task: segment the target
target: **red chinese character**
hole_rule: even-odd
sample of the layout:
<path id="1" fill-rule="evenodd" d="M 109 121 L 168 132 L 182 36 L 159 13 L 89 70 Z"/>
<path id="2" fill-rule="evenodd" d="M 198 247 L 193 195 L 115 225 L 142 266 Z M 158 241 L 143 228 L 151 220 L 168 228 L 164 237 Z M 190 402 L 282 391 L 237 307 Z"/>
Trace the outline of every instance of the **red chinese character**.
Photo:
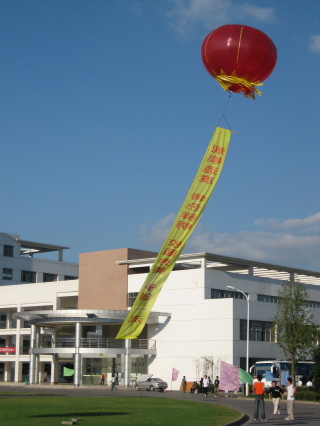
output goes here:
<path id="1" fill-rule="evenodd" d="M 217 157 L 214 155 L 210 155 L 210 163 L 216 164 L 220 164 L 222 163 L 222 159 L 221 157 Z"/>
<path id="2" fill-rule="evenodd" d="M 198 193 L 193 193 L 191 197 L 193 201 L 194 200 L 199 200 L 201 202 L 206 200 L 206 196 Z"/>
<path id="3" fill-rule="evenodd" d="M 167 268 L 166 267 L 162 267 L 158 266 L 160 267 L 156 267 L 154 271 L 154 273 L 164 274 L 163 273 L 165 272 Z"/>
<path id="4" fill-rule="evenodd" d="M 192 229 L 192 224 L 186 223 L 188 222 L 178 221 L 176 227 L 178 228 L 182 228 L 183 230 Z"/>
<path id="5" fill-rule="evenodd" d="M 214 145 L 211 151 L 212 152 L 220 155 L 224 155 L 226 151 L 226 149 L 222 147 L 215 145 Z"/>
<path id="6" fill-rule="evenodd" d="M 213 182 L 213 178 L 212 178 L 209 176 L 205 175 L 201 175 L 199 181 L 200 182 L 206 183 L 208 184 L 212 184 Z"/>
<path id="7" fill-rule="evenodd" d="M 156 284 L 151 284 L 147 286 L 146 289 L 147 291 L 151 291 L 157 288 L 159 286 Z"/>
<path id="8" fill-rule="evenodd" d="M 193 222 L 196 220 L 197 216 L 194 214 L 187 212 L 183 212 L 181 215 L 182 218 L 187 220 Z"/>
<path id="9" fill-rule="evenodd" d="M 192 203 L 189 204 L 185 207 L 190 210 L 198 211 L 201 207 L 200 204 Z"/>
<path id="10" fill-rule="evenodd" d="M 169 240 L 168 245 L 175 248 L 181 247 L 179 246 L 183 243 L 182 242 L 172 239 L 173 240 Z"/>
<path id="11" fill-rule="evenodd" d="M 170 265 L 171 261 L 171 259 L 167 258 L 163 258 L 159 260 L 159 263 L 162 265 Z"/>
<path id="12" fill-rule="evenodd" d="M 217 161 L 217 159 L 220 160 L 222 159 L 212 155 L 210 155 L 208 159 L 206 160 L 208 163 L 219 164 Z M 217 174 L 218 168 L 214 169 L 217 171 L 213 174 Z"/>
<path id="13" fill-rule="evenodd" d="M 131 323 L 133 322 L 137 323 L 141 323 L 142 319 L 142 316 L 140 315 L 136 315 L 132 316 L 128 322 Z"/>
<path id="14" fill-rule="evenodd" d="M 140 301 L 148 300 L 152 297 L 151 293 L 142 293 L 140 297 Z"/>
<path id="15" fill-rule="evenodd" d="M 170 249 L 171 248 L 166 248 L 163 253 L 164 256 L 175 256 L 177 254 L 176 250 Z"/>
<path id="16" fill-rule="evenodd" d="M 210 165 L 207 166 L 206 165 L 202 171 L 203 173 L 212 174 L 216 175 L 218 170 L 218 169 L 212 166 L 208 166 Z"/>

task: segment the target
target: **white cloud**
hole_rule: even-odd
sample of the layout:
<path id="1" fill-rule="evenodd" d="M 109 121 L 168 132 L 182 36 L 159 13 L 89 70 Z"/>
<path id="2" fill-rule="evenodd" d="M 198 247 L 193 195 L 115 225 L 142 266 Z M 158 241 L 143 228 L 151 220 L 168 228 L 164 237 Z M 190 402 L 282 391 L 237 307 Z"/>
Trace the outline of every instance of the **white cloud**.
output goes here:
<path id="1" fill-rule="evenodd" d="M 319 271 L 320 267 L 320 212 L 306 218 L 285 220 L 281 222 L 276 219 L 259 219 L 254 223 L 263 227 L 268 231 L 245 231 L 234 233 L 218 233 L 198 226 L 188 241 L 185 252 L 209 252 L 217 254 L 271 263 L 275 264 Z M 143 243 L 150 245 L 152 249 L 159 250 L 174 219 L 175 215 L 171 214 L 153 225 L 140 227 Z"/>
<path id="2" fill-rule="evenodd" d="M 270 230 L 287 231 L 291 230 L 292 231 L 307 233 L 311 233 L 320 232 L 320 212 L 317 213 L 306 218 L 300 219 L 288 219 L 281 222 L 280 220 L 276 219 L 259 219 L 254 222 L 254 224 L 266 229 Z"/>
<path id="3" fill-rule="evenodd" d="M 310 37 L 310 43 L 309 47 L 311 51 L 318 53 L 320 53 L 320 34 L 317 34 Z"/>
<path id="4" fill-rule="evenodd" d="M 227 24 L 235 20 L 252 18 L 259 22 L 272 22 L 274 19 L 274 9 L 269 7 L 260 7 L 247 2 L 240 3 L 234 0 L 170 0 L 172 8 L 168 15 L 172 25 L 178 35 L 182 38 L 193 32 L 198 25 L 207 30 L 211 30 L 217 26 Z"/>

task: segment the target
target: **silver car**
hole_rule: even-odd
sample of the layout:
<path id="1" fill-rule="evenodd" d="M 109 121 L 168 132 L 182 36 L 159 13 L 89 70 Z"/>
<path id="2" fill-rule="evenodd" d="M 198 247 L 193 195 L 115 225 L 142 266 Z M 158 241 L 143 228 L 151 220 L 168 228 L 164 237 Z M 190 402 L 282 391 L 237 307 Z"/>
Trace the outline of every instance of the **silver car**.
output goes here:
<path id="1" fill-rule="evenodd" d="M 155 378 L 151 375 L 147 376 L 145 375 L 138 378 L 137 377 L 136 386 L 136 390 L 146 390 L 153 391 L 158 390 L 162 391 L 168 388 L 168 383 L 159 378 Z"/>

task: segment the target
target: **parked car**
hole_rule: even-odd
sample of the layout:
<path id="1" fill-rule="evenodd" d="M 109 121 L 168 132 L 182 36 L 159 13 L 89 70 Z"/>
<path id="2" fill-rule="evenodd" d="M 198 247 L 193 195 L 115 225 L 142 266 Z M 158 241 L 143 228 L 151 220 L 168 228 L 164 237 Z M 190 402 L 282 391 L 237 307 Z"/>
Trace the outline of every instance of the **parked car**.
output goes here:
<path id="1" fill-rule="evenodd" d="M 137 378 L 136 385 L 136 390 L 143 390 L 156 391 L 154 390 L 162 391 L 168 388 L 168 383 L 159 378 L 155 378 L 150 375 L 145 375 Z"/>

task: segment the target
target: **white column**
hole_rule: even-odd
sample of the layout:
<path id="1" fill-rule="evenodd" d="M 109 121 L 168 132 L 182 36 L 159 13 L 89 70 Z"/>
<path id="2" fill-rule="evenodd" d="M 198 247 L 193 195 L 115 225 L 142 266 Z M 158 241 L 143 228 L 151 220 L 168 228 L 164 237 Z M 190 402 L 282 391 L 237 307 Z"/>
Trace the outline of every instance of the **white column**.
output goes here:
<path id="1" fill-rule="evenodd" d="M 131 370 L 131 339 L 126 339 L 125 341 L 125 345 L 126 351 L 124 359 L 124 385 L 125 387 L 129 387 L 130 386 Z"/>
<path id="2" fill-rule="evenodd" d="M 51 371 L 51 384 L 58 383 L 58 376 L 59 372 L 58 365 L 58 358 L 57 354 L 55 354 L 52 356 Z"/>
<path id="3" fill-rule="evenodd" d="M 79 352 L 79 350 L 81 346 L 81 336 L 82 326 L 80 322 L 76 322 L 75 337 L 75 345 L 74 366 L 74 386 L 78 387 L 79 385 L 80 387 L 81 369 L 81 355 Z"/>
<path id="4" fill-rule="evenodd" d="M 10 382 L 11 380 L 11 363 L 9 362 L 5 362 L 4 365 L 4 382 Z"/>
<path id="5" fill-rule="evenodd" d="M 36 326 L 32 324 L 31 327 L 30 347 L 31 354 L 30 357 L 29 376 L 29 381 L 30 385 L 34 384 L 35 382 L 35 373 L 36 361 L 36 357 L 34 353 L 33 355 L 33 348 L 37 347 L 36 346 Z"/>
<path id="6" fill-rule="evenodd" d="M 35 366 L 34 383 L 37 384 L 38 384 L 40 379 L 39 377 L 40 359 L 39 360 L 40 356 L 38 353 L 36 356 L 35 354 Z M 40 327 L 36 326 L 36 332 L 35 336 L 36 344 L 36 348 L 39 348 L 40 346 Z"/>
<path id="7" fill-rule="evenodd" d="M 6 328 L 8 329 L 12 328 L 12 312 L 10 311 L 6 311 Z"/>

